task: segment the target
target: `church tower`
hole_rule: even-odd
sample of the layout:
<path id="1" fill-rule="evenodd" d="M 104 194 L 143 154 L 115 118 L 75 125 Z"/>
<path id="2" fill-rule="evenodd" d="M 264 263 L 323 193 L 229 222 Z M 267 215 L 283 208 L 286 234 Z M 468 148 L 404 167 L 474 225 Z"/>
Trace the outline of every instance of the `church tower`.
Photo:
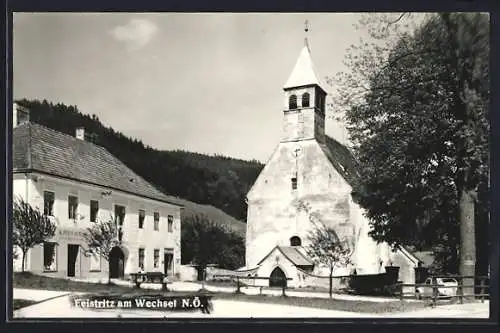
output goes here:
<path id="1" fill-rule="evenodd" d="M 284 113 L 283 134 L 281 142 L 291 142 L 315 139 L 320 143 L 325 143 L 325 109 L 326 91 L 322 88 L 311 57 L 311 53 L 308 42 L 306 37 L 304 47 L 303 47 L 293 70 L 284 87 L 285 103 Z"/>

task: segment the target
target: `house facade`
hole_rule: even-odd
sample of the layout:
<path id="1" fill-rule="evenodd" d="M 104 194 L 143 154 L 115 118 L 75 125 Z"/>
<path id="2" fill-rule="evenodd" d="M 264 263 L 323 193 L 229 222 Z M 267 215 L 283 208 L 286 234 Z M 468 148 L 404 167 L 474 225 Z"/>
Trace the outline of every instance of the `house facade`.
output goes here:
<path id="1" fill-rule="evenodd" d="M 349 149 L 325 133 L 325 103 L 327 94 L 313 64 L 307 41 L 284 88 L 283 128 L 281 140 L 247 195 L 248 205 L 246 241 L 246 266 L 241 270 L 246 274 L 270 278 L 271 280 L 256 280 L 261 285 L 270 285 L 283 278 L 292 279 L 286 283 L 290 286 L 305 286 L 307 282 L 330 275 L 327 268 L 317 265 L 307 256 L 306 249 L 310 244 L 309 233 L 322 224 L 334 229 L 338 237 L 346 240 L 351 251 L 351 264 L 334 270 L 334 276 L 345 276 L 350 274 L 367 275 L 385 273 L 385 266 L 391 266 L 395 254 L 386 243 L 376 243 L 369 235 L 369 222 L 362 209 L 352 198 L 353 185 L 361 178 L 357 164 Z"/>
<path id="2" fill-rule="evenodd" d="M 77 129 L 75 137 L 55 131 L 38 124 L 26 122 L 13 128 L 13 195 L 21 198 L 42 211 L 56 224 L 56 232 L 53 238 L 29 250 L 25 264 L 25 270 L 38 274 L 59 277 L 107 277 L 120 278 L 137 271 L 141 268 L 145 271 L 162 271 L 172 277 L 179 272 L 181 263 L 180 226 L 182 205 L 174 198 L 165 195 L 131 170 L 105 149 L 85 140 L 84 129 Z M 112 249 L 109 262 L 90 254 L 84 236 L 88 227 L 110 219 L 115 221 L 118 229 L 117 246 Z M 21 256 L 14 260 L 14 270 L 21 270 Z"/>

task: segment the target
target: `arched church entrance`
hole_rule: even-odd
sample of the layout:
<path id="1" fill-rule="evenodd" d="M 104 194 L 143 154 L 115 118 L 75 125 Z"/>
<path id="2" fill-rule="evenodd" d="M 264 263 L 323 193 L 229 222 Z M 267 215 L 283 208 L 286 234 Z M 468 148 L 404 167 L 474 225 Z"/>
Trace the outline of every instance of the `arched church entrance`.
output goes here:
<path id="1" fill-rule="evenodd" d="M 269 286 L 272 287 L 286 287 L 287 285 L 286 275 L 280 267 L 276 267 L 271 273 L 270 275 Z"/>
<path id="2" fill-rule="evenodd" d="M 116 246 L 111 249 L 109 259 L 109 270 L 110 278 L 123 278 L 124 276 L 124 270 L 125 256 L 123 251 L 120 247 Z"/>

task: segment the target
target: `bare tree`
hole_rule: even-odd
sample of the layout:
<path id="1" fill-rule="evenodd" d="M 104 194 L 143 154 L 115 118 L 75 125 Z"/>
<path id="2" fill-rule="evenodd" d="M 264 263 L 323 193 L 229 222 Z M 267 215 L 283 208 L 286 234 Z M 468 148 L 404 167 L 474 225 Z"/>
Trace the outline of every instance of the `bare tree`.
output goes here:
<path id="1" fill-rule="evenodd" d="M 333 272 L 335 268 L 340 268 L 345 267 L 351 263 L 350 257 L 352 252 L 345 240 L 341 240 L 333 228 L 328 227 L 321 223 L 321 224 L 311 231 L 308 238 L 309 244 L 306 248 L 307 255 L 317 264 L 327 266 L 329 270 L 329 294 L 332 298 L 332 286 Z"/>
<path id="2" fill-rule="evenodd" d="M 35 246 L 43 243 L 48 239 L 54 236 L 56 229 L 56 225 L 37 208 L 32 207 L 29 203 L 19 197 L 14 200 L 13 207 L 13 244 L 21 249 L 22 253 L 22 272 L 24 272 L 26 255 L 29 250 Z"/>

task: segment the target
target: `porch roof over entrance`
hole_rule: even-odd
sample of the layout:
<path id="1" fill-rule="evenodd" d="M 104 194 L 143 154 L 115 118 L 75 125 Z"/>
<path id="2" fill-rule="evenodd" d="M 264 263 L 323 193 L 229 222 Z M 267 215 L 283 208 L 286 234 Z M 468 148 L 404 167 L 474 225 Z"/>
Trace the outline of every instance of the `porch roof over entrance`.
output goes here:
<path id="1" fill-rule="evenodd" d="M 271 250 L 258 264 L 259 266 L 263 262 L 276 250 L 280 251 L 286 259 L 288 259 L 293 265 L 298 266 L 312 266 L 315 264 L 302 254 L 298 249 L 298 247 L 286 246 L 277 246 Z"/>

